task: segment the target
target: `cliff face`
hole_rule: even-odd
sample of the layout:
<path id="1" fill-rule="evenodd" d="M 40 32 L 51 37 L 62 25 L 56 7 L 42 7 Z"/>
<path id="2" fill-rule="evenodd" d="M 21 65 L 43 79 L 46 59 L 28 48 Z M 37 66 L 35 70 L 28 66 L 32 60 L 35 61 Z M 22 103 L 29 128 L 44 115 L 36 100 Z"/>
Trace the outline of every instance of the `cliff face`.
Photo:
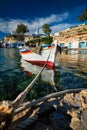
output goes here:
<path id="1" fill-rule="evenodd" d="M 58 40 L 60 44 L 61 43 L 66 43 L 78 41 L 87 41 L 87 24 L 83 24 L 85 25 L 81 25 L 71 28 L 69 28 L 58 33 L 60 34 L 56 35 L 54 33 L 54 40 Z"/>
<path id="2" fill-rule="evenodd" d="M 14 43 L 20 41 L 28 42 L 26 41 L 34 39 L 33 38 L 33 36 L 20 35 L 8 35 L 10 36 L 5 36 L 4 38 L 4 42 L 10 43 Z"/>

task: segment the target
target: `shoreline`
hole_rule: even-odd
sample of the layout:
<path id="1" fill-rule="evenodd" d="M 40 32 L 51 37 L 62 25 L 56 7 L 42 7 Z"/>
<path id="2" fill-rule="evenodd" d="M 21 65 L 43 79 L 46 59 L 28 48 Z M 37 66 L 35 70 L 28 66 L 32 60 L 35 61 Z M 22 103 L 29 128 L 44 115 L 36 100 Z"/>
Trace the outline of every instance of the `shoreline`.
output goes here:
<path id="1" fill-rule="evenodd" d="M 17 109 L 14 114 L 12 123 L 11 128 L 10 130 L 26 130 L 30 129 L 31 130 L 35 130 L 37 127 L 37 130 L 67 130 L 65 129 L 72 130 L 86 130 L 87 128 L 87 89 L 73 89 L 68 91 L 57 92 L 56 97 L 54 92 L 54 96 L 50 96 L 48 95 L 44 97 L 41 97 L 45 99 L 45 98 L 48 100 L 42 100 L 41 98 L 36 100 L 34 100 L 30 102 L 29 101 L 27 102 L 22 103 L 20 107 L 18 108 Z M 51 97 L 52 98 L 47 98 L 47 97 Z M 33 102 L 37 102 L 36 104 Z M 22 108 L 25 107 L 24 109 Z M 52 95 L 51 93 L 50 95 Z"/>

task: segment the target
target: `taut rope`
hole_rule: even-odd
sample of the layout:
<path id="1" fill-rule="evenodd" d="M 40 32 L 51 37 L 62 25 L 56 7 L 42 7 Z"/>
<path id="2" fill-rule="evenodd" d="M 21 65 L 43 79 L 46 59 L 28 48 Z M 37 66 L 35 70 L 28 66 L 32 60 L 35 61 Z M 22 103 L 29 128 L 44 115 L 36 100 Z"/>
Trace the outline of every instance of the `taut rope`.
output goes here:
<path id="1" fill-rule="evenodd" d="M 40 70 L 40 72 L 36 75 L 36 77 L 33 79 L 33 81 L 28 85 L 27 88 L 17 96 L 17 98 L 8 106 L 14 110 L 17 109 L 21 103 L 23 102 L 27 95 L 30 89 L 31 89 L 44 69 L 50 56 L 50 52 L 49 54 L 47 60 L 44 65 L 43 68 Z M 51 52 L 51 51 L 50 51 Z"/>

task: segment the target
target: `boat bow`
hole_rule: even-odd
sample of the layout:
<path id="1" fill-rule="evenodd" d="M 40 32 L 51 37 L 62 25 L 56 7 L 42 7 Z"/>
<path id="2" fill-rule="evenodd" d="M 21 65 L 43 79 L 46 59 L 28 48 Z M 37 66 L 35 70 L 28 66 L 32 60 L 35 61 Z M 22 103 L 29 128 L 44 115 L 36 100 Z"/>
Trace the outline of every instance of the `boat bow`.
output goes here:
<path id="1" fill-rule="evenodd" d="M 25 48 L 21 50 L 20 49 L 20 53 L 23 59 L 28 62 L 32 64 L 39 65 L 39 66 L 43 66 L 47 60 L 46 68 L 47 67 L 48 68 L 53 68 L 54 66 L 55 59 L 57 47 L 57 42 L 56 42 L 52 44 L 45 44 L 40 47 L 42 48 L 40 54 L 34 53 L 31 49 L 27 48 Z M 49 56 L 49 58 L 47 62 L 48 54 Z"/>

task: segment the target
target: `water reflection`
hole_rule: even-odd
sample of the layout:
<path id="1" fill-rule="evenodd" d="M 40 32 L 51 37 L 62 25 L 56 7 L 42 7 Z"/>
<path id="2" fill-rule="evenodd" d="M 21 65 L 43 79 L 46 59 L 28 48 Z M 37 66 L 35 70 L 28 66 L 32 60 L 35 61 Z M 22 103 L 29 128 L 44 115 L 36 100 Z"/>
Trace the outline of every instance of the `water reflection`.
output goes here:
<path id="1" fill-rule="evenodd" d="M 2 71 L 2 73 L 9 70 L 9 71 L 13 69 L 15 68 L 13 67 L 16 67 L 19 62 L 19 60 L 18 60 L 20 56 L 19 55 L 17 51 L 18 50 L 7 48 L 9 49 L 3 48 L 5 49 L 1 48 L 0 51 L 0 74 Z"/>
<path id="2" fill-rule="evenodd" d="M 61 55 L 59 58 L 59 62 L 61 66 L 66 66 L 67 68 L 70 67 L 74 67 L 80 71 L 82 71 L 86 72 L 87 70 L 87 54 L 71 54 L 73 55 L 69 54 L 71 55 L 67 54 L 69 55 Z"/>
<path id="3" fill-rule="evenodd" d="M 28 99 L 32 99 L 35 98 L 33 99 L 39 98 L 41 97 L 57 91 L 58 91 L 59 87 L 60 72 L 58 68 L 56 70 L 56 68 L 53 70 L 49 70 L 51 69 L 44 68 L 44 69 L 39 77 L 38 81 L 36 82 L 31 90 L 29 96 L 28 94 Z M 29 77 L 33 77 L 34 75 L 37 76 L 35 75 L 39 73 L 42 68 L 42 67 L 34 65 L 31 64 L 27 62 L 22 59 L 21 60 L 21 66 L 24 72 L 25 70 L 27 76 L 28 75 Z"/>
<path id="4" fill-rule="evenodd" d="M 54 69 L 49 70 L 51 69 L 44 68 L 44 69 L 41 74 L 40 79 L 45 82 L 50 84 L 50 85 L 54 86 L 54 89 L 57 90 L 56 87 L 57 86 L 55 80 L 56 69 L 52 70 Z M 32 76 L 34 73 L 35 75 L 39 73 L 42 68 L 43 67 L 39 66 L 33 65 L 25 61 L 21 58 L 21 66 L 23 70 L 24 71 L 25 71 L 28 76 Z M 59 73 L 58 70 L 57 72 Z M 58 78 L 58 77 L 57 76 L 57 78 Z"/>
<path id="5" fill-rule="evenodd" d="M 72 88 L 87 87 L 87 53 L 83 54 L 82 52 L 81 54 L 79 53 L 76 54 L 70 53 L 67 55 L 63 55 L 59 56 L 58 62 L 59 60 L 59 66 L 61 67 L 60 72 L 60 87 L 61 89 Z"/>
<path id="6" fill-rule="evenodd" d="M 75 54 L 87 54 L 87 50 L 68 50 L 68 54 L 70 55 Z"/>

